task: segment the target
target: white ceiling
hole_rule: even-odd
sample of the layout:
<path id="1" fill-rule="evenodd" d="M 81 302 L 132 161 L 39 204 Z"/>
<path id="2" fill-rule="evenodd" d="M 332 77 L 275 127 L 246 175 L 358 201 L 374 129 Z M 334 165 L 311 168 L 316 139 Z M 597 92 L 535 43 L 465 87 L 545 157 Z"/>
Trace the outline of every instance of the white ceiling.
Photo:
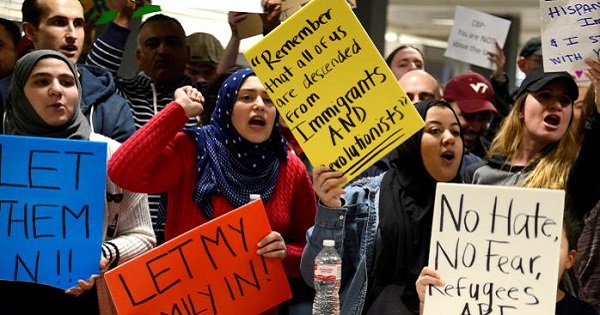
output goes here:
<path id="1" fill-rule="evenodd" d="M 520 16 L 520 43 L 524 42 L 529 38 L 540 34 L 540 23 L 539 0 L 389 0 L 388 19 L 388 30 L 396 33 L 447 41 L 451 25 L 435 25 L 433 21 L 453 21 L 455 8 L 458 5 L 479 11 L 503 17 L 510 16 Z"/>
<path id="2" fill-rule="evenodd" d="M 388 21 L 388 32 L 428 39 L 437 40 L 445 44 L 452 24 L 439 25 L 434 21 L 449 22 L 453 21 L 455 8 L 458 5 L 503 17 L 509 15 L 520 16 L 520 45 L 532 36 L 539 35 L 540 31 L 539 0 L 389 0 L 389 5 L 387 17 Z M 226 22 L 226 16 L 224 12 L 217 18 L 213 17 L 207 18 L 202 10 L 193 6 L 191 1 L 184 5 L 174 6 L 174 3 L 187 2 L 179 0 L 152 0 L 156 4 L 163 5 L 168 12 L 170 8 L 178 8 L 177 12 L 172 12 L 185 22 L 189 16 L 190 23 L 185 23 L 186 31 L 193 32 L 198 28 L 215 34 L 222 42 L 226 43 L 229 37 L 229 28 Z M 20 21 L 20 7 L 23 0 L 0 0 L 0 16 Z M 212 23 L 198 23 L 198 19 L 207 20 Z M 370 0 L 358 1 L 358 5 L 363 5 Z"/>

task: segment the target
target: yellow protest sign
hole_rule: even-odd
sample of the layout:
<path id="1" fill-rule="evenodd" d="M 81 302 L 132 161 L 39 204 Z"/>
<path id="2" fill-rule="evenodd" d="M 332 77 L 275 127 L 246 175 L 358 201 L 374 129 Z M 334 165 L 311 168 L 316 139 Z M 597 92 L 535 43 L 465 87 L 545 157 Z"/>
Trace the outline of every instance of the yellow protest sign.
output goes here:
<path id="1" fill-rule="evenodd" d="M 325 165 L 344 172 L 349 181 L 395 148 L 422 127 L 424 123 L 345 0 L 312 0 L 263 39 L 245 52 L 245 56 L 275 103 L 277 108 L 313 165 Z"/>

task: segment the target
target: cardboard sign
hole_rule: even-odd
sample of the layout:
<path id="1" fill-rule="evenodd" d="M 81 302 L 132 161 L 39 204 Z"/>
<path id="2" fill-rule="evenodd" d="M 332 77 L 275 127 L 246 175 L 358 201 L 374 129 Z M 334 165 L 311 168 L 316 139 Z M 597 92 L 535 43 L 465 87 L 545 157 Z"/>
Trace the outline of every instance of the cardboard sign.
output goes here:
<path id="1" fill-rule="evenodd" d="M 584 70 L 588 68 L 584 61 L 586 57 L 598 60 L 600 56 L 600 5 L 597 0 L 540 0 L 542 35 L 542 44 L 544 68 L 547 72 Z"/>
<path id="2" fill-rule="evenodd" d="M 496 42 L 503 48 L 507 37 L 511 22 L 508 20 L 461 6 L 457 6 L 455 12 L 454 23 L 449 35 L 448 44 L 444 56 L 457 60 L 489 69 L 495 70 L 496 65 L 489 60 L 488 51 L 496 52 Z"/>
<path id="3" fill-rule="evenodd" d="M 0 279 L 6 280 L 41 283 L 64 289 L 72 287 L 81 279 L 88 279 L 94 274 L 98 274 L 101 254 L 102 232 L 104 212 L 106 165 L 106 143 L 77 140 L 69 140 L 0 135 L 0 254 Z"/>
<path id="4" fill-rule="evenodd" d="M 210 221 L 157 247 L 106 273 L 105 278 L 119 314 L 258 314 L 290 298 L 291 293 L 281 259 L 267 258 L 256 254 L 257 243 L 272 231 L 261 200 L 257 200 Z"/>
<path id="5" fill-rule="evenodd" d="M 101 25 L 106 24 L 114 19 L 123 1 L 131 1 L 129 0 L 80 0 L 85 12 L 87 19 L 94 21 L 96 25 Z M 133 15 L 133 18 L 139 18 L 145 14 L 162 11 L 161 10 L 160 6 L 150 4 L 150 0 L 135 0 L 138 2 L 144 3 L 144 5 L 136 9 Z"/>
<path id="6" fill-rule="evenodd" d="M 282 0 L 280 20 L 282 21 L 287 19 L 288 18 L 297 11 L 303 6 L 309 2 L 311 0 Z M 352 8 L 356 8 L 356 0 L 347 0 L 347 2 L 351 7 Z"/>
<path id="7" fill-rule="evenodd" d="M 425 315 L 442 314 L 452 315 L 471 314 L 554 314 L 557 286 L 559 255 L 562 233 L 562 220 L 565 194 L 563 190 L 533 189 L 510 187 L 438 183 L 436 194 L 429 260 L 429 266 L 438 270 L 446 286 L 440 287 L 431 286 L 426 289 Z"/>
<path id="8" fill-rule="evenodd" d="M 281 11 L 280 20 L 282 21 L 287 19 L 300 9 L 302 7 L 307 4 L 310 0 L 282 0 Z"/>
<path id="9" fill-rule="evenodd" d="M 259 14 L 253 13 L 249 13 L 245 19 L 238 23 L 237 28 L 240 39 L 244 39 L 259 35 L 263 33 L 263 25 L 262 20 Z"/>
<path id="10" fill-rule="evenodd" d="M 424 123 L 345 0 L 312 0 L 263 39 L 246 51 L 245 55 L 274 102 L 277 108 L 313 165 L 325 165 L 335 170 L 343 170 L 349 181 L 399 145 L 422 127 Z"/>

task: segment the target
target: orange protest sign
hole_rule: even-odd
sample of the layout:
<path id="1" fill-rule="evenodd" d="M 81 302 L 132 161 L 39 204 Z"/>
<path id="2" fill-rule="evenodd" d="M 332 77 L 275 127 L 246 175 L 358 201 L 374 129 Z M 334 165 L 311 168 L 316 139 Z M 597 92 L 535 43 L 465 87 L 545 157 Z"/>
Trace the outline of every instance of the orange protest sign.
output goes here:
<path id="1" fill-rule="evenodd" d="M 140 256 L 105 273 L 105 279 L 119 314 L 258 314 L 290 298 L 291 294 L 281 259 L 266 258 L 256 254 L 257 243 L 271 231 L 267 217 L 261 200 L 256 200 L 185 233 Z"/>

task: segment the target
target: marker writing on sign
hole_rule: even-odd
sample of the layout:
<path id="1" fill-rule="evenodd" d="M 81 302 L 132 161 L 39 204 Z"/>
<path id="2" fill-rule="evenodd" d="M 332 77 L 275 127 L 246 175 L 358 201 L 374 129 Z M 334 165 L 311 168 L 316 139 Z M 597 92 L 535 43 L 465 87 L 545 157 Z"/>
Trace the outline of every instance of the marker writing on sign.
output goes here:
<path id="1" fill-rule="evenodd" d="M 293 35 L 292 38 L 286 40 L 284 44 L 280 48 L 274 52 L 266 48 L 260 55 L 260 59 L 258 56 L 251 58 L 251 63 L 253 67 L 256 67 L 263 62 L 268 66 L 270 70 L 274 70 L 274 64 L 281 62 L 287 55 L 293 51 L 295 47 L 301 45 L 303 41 L 309 37 L 318 30 L 321 26 L 326 24 L 332 19 L 331 14 L 331 9 L 328 9 L 313 20 L 309 19 L 306 19 L 306 26 L 299 30 L 297 34 Z"/>
<path id="2" fill-rule="evenodd" d="M 39 250 L 27 256 L 24 254 L 15 254 L 14 261 L 13 281 L 24 281 L 39 282 L 40 278 L 40 266 L 45 265 L 53 264 L 57 277 L 64 273 L 69 274 L 73 271 L 73 249 L 63 250 L 58 249 L 56 250 L 49 250 L 43 251 Z M 45 273 L 43 276 L 49 277 Z M 71 282 L 72 278 L 67 281 Z"/>
<path id="3" fill-rule="evenodd" d="M 20 204 L 15 200 L 0 200 L 0 224 L 7 229 L 1 231 L 6 234 L 6 238 L 17 237 L 22 237 L 26 239 L 59 238 L 65 239 L 69 236 L 72 238 L 84 238 L 89 239 L 90 235 L 90 208 L 87 204 L 75 206 L 69 205 L 45 204 Z M 73 231 L 81 231 L 81 233 L 73 234 Z"/>
<path id="4" fill-rule="evenodd" d="M 218 306 L 229 301 L 236 301 L 245 297 L 251 292 L 260 291 L 270 280 L 267 262 L 264 256 L 257 255 L 245 261 L 242 267 L 233 271 L 226 271 L 231 260 L 237 258 L 250 251 L 246 239 L 244 219 L 240 218 L 238 222 L 217 227 L 211 235 L 201 234 L 192 238 L 184 238 L 166 248 L 147 260 L 141 268 L 142 272 L 130 279 L 130 275 L 126 273 L 117 274 L 119 284 L 123 290 L 132 306 L 140 306 L 153 300 L 168 292 L 177 291 L 180 297 L 173 300 L 173 304 L 168 306 L 168 314 L 173 310 L 179 310 L 183 314 L 194 314 L 204 312 L 211 312 L 218 315 Z M 207 280 L 202 276 L 207 273 L 218 273 L 218 277 Z M 149 284 L 144 286 L 132 285 L 128 282 L 140 284 L 140 279 Z M 192 282 L 194 289 L 189 289 Z"/>
<path id="5" fill-rule="evenodd" d="M 90 152 L 82 152 L 68 151 L 62 152 L 50 150 L 29 150 L 27 157 L 27 162 L 25 170 L 14 169 L 16 165 L 8 163 L 12 168 L 6 169 L 3 146 L 4 145 L 0 144 L 0 187 L 31 188 L 55 190 L 72 189 L 67 187 L 61 187 L 59 183 L 52 185 L 48 184 L 49 179 L 56 178 L 73 178 L 73 189 L 78 191 L 80 180 L 80 173 L 82 161 L 82 157 L 87 155 L 91 156 L 95 155 Z M 11 181 L 7 179 L 11 174 L 27 174 L 27 182 L 23 182 Z M 66 157 L 61 163 L 69 162 L 68 166 L 62 165 L 52 165 L 50 161 L 57 155 L 62 155 Z M 74 158 L 66 158 L 71 156 Z"/>

